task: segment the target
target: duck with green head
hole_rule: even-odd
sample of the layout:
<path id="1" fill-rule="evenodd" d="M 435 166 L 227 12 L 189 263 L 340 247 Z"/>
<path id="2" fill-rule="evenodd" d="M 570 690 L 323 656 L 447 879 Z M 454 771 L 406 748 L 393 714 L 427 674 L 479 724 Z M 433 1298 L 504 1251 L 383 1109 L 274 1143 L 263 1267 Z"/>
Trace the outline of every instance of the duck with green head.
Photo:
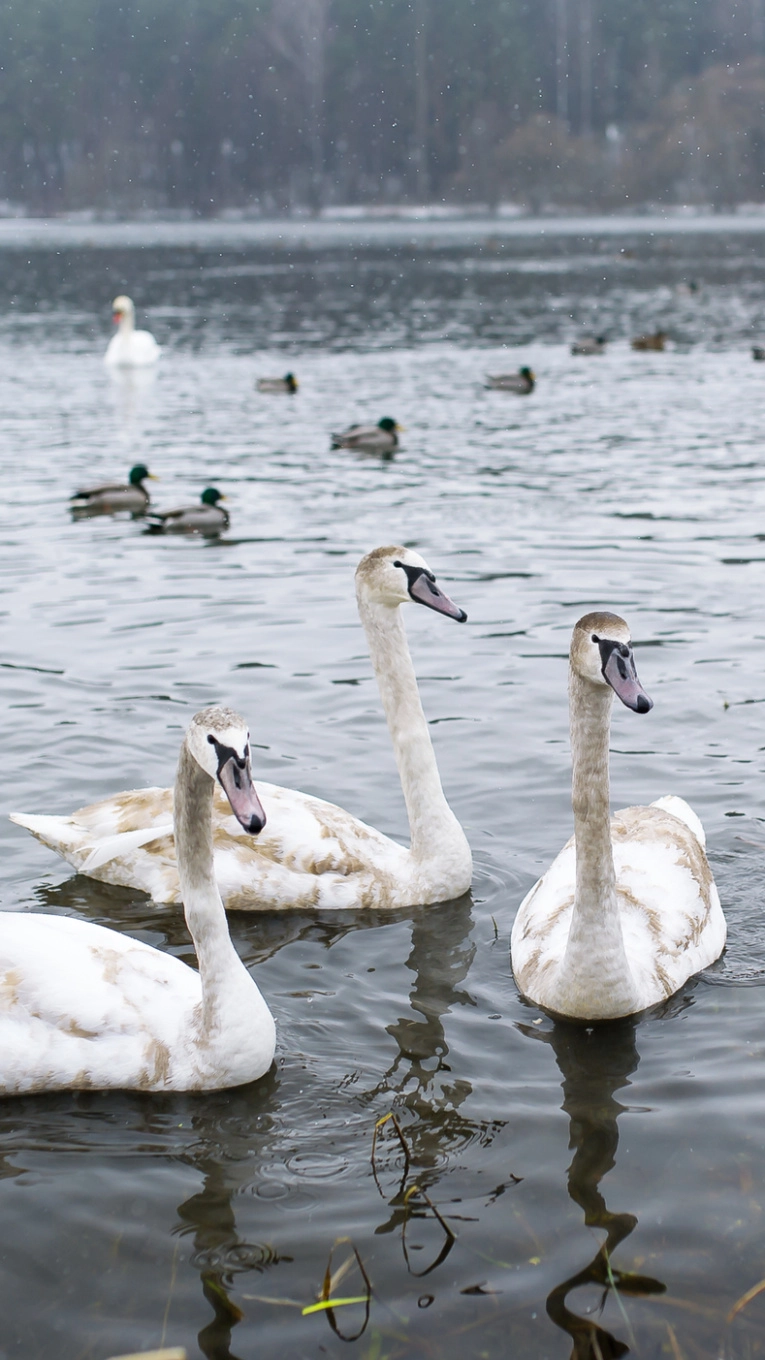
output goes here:
<path id="1" fill-rule="evenodd" d="M 352 449 L 364 452 L 379 453 L 389 453 L 395 451 L 399 443 L 398 434 L 403 428 L 391 417 L 382 417 L 376 425 L 352 425 L 346 431 L 331 434 L 331 447 Z"/>
<path id="2" fill-rule="evenodd" d="M 143 484 L 145 480 L 157 480 L 144 464 L 140 463 L 131 468 L 127 483 L 110 482 L 79 489 L 70 497 L 70 507 L 74 516 L 78 518 L 127 512 L 137 517 L 146 513 L 150 503 L 149 493 Z"/>
<path id="3" fill-rule="evenodd" d="M 202 492 L 199 504 L 187 506 L 164 512 L 156 512 L 148 517 L 148 530 L 152 533 L 179 534 L 197 534 L 208 537 L 217 535 L 229 527 L 230 520 L 227 511 L 218 503 L 226 498 L 220 491 L 213 487 L 208 487 Z"/>

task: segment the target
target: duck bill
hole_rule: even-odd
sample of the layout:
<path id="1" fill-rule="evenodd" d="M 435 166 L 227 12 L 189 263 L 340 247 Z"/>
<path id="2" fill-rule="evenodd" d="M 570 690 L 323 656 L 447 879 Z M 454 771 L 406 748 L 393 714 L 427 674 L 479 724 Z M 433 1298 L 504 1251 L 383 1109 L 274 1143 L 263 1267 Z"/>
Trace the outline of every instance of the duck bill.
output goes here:
<path id="1" fill-rule="evenodd" d="M 653 708 L 653 702 L 643 689 L 638 677 L 631 648 L 627 648 L 627 656 L 623 655 L 618 646 L 614 646 L 603 666 L 603 676 L 625 706 L 638 713 L 647 713 Z"/>
<path id="2" fill-rule="evenodd" d="M 233 755 L 219 768 L 218 779 L 227 797 L 234 815 L 244 830 L 252 834 L 258 834 L 266 824 L 266 816 L 251 779 L 250 763 L 248 758 L 242 767 Z"/>
<path id="3" fill-rule="evenodd" d="M 423 572 L 409 583 L 409 594 L 413 600 L 460 622 L 466 621 L 468 615 L 448 597 L 429 576 Z"/>

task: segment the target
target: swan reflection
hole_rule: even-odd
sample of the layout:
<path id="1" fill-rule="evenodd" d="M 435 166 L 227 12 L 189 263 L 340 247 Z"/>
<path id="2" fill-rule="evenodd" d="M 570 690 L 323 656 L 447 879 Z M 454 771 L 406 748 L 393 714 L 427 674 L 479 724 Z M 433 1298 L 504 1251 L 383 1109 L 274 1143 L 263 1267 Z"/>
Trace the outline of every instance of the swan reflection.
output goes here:
<path id="1" fill-rule="evenodd" d="M 599 1184 L 615 1164 L 619 1138 L 618 1119 L 625 1107 L 614 1094 L 628 1085 L 641 1060 L 636 1043 L 637 1021 L 629 1019 L 591 1028 L 558 1022 L 547 1032 L 524 1030 L 552 1046 L 563 1080 L 563 1111 L 569 1115 L 570 1145 L 574 1154 L 568 1170 L 568 1191 L 572 1200 L 583 1210 L 586 1227 L 604 1229 L 606 1237 L 589 1263 L 550 1291 L 546 1305 L 549 1318 L 572 1337 L 572 1360 L 610 1360 L 628 1353 L 631 1345 L 603 1328 L 593 1316 L 577 1314 L 568 1307 L 567 1298 L 577 1287 L 593 1285 L 601 1291 L 601 1312 L 611 1290 L 618 1294 L 643 1295 L 664 1292 L 665 1285 L 656 1279 L 619 1270 L 613 1263 L 614 1252 L 637 1226 L 638 1218 L 630 1212 L 610 1212 Z M 627 1315 L 622 1308 L 624 1331 L 634 1345 Z"/>

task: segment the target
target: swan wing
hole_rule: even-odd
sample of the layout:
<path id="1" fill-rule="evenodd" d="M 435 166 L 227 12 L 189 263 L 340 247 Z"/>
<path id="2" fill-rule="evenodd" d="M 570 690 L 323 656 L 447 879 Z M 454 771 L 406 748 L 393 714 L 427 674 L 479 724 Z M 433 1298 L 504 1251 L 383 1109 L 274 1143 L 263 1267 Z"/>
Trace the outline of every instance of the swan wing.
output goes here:
<path id="1" fill-rule="evenodd" d="M 216 876 L 225 905 L 231 909 L 281 909 L 287 907 L 350 908 L 360 906 L 397 906 L 413 900 L 408 850 L 335 805 L 305 793 L 258 781 L 258 792 L 267 817 L 266 827 L 255 840 L 240 828 L 221 789 L 216 788 L 213 809 L 213 836 Z M 172 789 L 149 788 L 120 794 L 61 818 L 13 813 L 11 818 L 64 858 L 73 868 L 98 880 L 145 891 L 157 902 L 179 902 L 180 896 L 172 826 Z"/>
<path id="2" fill-rule="evenodd" d="M 159 1089 L 173 1084 L 172 1057 L 184 1027 L 191 1025 L 202 995 L 198 975 L 178 960 L 128 936 L 75 918 L 4 912 L 0 921 L 0 1089 L 5 1093 L 74 1087 Z"/>

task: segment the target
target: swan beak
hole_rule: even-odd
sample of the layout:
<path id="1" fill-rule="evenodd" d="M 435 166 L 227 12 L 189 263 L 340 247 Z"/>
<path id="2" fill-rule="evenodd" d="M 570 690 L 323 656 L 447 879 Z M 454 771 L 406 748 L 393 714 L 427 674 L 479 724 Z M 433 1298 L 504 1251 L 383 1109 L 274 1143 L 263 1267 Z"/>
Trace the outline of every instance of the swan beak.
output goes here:
<path id="1" fill-rule="evenodd" d="M 467 614 L 448 597 L 424 571 L 409 583 L 409 594 L 413 600 L 460 622 L 466 622 Z"/>
<path id="2" fill-rule="evenodd" d="M 258 834 L 266 824 L 266 816 L 252 782 L 249 755 L 242 766 L 233 754 L 219 769 L 218 778 L 231 806 L 233 814 L 244 829 L 251 834 Z"/>
<path id="3" fill-rule="evenodd" d="M 614 644 L 602 668 L 604 678 L 624 704 L 633 711 L 640 713 L 647 713 L 653 708 L 653 702 L 643 689 L 637 675 L 632 649 L 625 644 Z"/>

